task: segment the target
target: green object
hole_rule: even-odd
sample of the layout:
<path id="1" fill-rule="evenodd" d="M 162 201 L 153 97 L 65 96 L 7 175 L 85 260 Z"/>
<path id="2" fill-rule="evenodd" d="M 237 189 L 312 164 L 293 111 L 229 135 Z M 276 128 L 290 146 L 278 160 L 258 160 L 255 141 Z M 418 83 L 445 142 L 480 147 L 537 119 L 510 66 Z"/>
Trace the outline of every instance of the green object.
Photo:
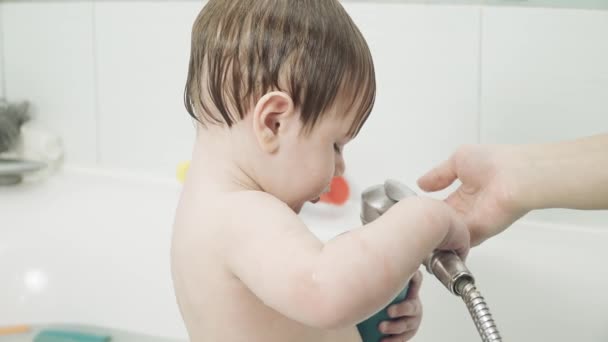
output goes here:
<path id="1" fill-rule="evenodd" d="M 357 325 L 358 331 L 362 338 L 363 342 L 380 342 L 382 338 L 388 337 L 390 335 L 385 335 L 380 332 L 379 328 L 379 324 L 384 321 L 392 320 L 389 316 L 387 310 L 391 305 L 399 303 L 405 300 L 407 296 L 409 285 L 399 293 L 399 294 L 389 305 L 376 314 L 365 321 Z"/>
<path id="2" fill-rule="evenodd" d="M 34 342 L 108 342 L 111 340 L 111 336 L 97 335 L 88 333 L 72 331 L 54 330 L 43 330 L 34 338 Z"/>

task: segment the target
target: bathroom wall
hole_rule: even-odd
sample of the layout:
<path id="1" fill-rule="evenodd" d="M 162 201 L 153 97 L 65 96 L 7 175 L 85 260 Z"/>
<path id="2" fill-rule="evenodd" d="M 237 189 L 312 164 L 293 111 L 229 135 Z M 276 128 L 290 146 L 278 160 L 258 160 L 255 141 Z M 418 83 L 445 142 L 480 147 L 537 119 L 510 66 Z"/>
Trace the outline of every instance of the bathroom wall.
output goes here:
<path id="1" fill-rule="evenodd" d="M 6 96 L 11 101 L 27 100 L 31 102 L 34 113 L 40 122 L 62 136 L 67 147 L 67 160 L 71 163 L 94 165 L 97 161 L 97 127 L 98 117 L 95 110 L 96 96 L 93 23 L 92 19 L 93 7 L 91 1 L 79 2 L 4 2 L 1 21 L 3 26 L 4 42 Z"/>
<path id="2" fill-rule="evenodd" d="M 579 137 L 608 131 L 608 21 L 608 11 L 570 10 L 553 10 L 530 8 L 504 8 L 488 7 L 483 10 L 482 44 L 483 48 L 481 61 L 482 79 L 481 107 L 483 114 L 481 118 L 481 141 L 485 143 L 539 143 Z M 606 226 L 608 217 L 605 212 L 582 212 L 559 210 L 551 210 L 533 213 L 530 218 L 554 221 L 567 221 Z"/>
<path id="3" fill-rule="evenodd" d="M 484 47 L 482 62 L 482 106 L 484 114 L 482 122 L 482 141 L 496 143 L 541 142 L 562 139 L 572 139 L 586 134 L 606 132 L 608 125 L 608 41 L 608 11 L 575 11 L 555 10 L 550 12 L 540 9 L 502 8 L 484 8 L 482 43 Z"/>
<path id="4" fill-rule="evenodd" d="M 45 1 L 41 2 L 6 2 L 2 20 L 7 36 L 5 44 L 7 69 L 8 97 L 13 100 L 29 99 L 34 104 L 37 117 L 64 138 L 67 148 L 67 160 L 70 164 L 135 170 L 157 175 L 172 175 L 177 161 L 189 158 L 189 151 L 193 130 L 182 104 L 182 92 L 185 81 L 189 47 L 189 29 L 201 6 L 201 1 L 175 1 L 169 2 L 147 1 L 97 2 L 89 1 Z"/>
<path id="5" fill-rule="evenodd" d="M 608 12 L 574 9 L 520 8 L 473 5 L 416 4 L 405 1 L 345 1 L 344 5 L 367 38 L 376 62 L 379 88 L 375 111 L 358 138 L 346 149 L 347 173 L 356 190 L 389 177 L 397 177 L 413 185 L 420 174 L 444 158 L 460 144 L 477 142 L 500 143 L 542 142 L 602 132 L 608 129 L 608 61 Z M 179 161 L 189 159 L 194 130 L 182 103 L 188 58 L 190 28 L 203 3 L 195 0 L 181 1 L 10 1 L 0 4 L 0 23 L 4 36 L 6 96 L 11 100 L 31 100 L 38 119 L 64 138 L 67 146 L 67 162 L 71 165 L 120 169 L 162 177 L 172 177 Z M 594 224 L 606 224 L 608 218 L 606 214 L 557 211 L 531 217 L 544 220 L 588 221 Z"/>

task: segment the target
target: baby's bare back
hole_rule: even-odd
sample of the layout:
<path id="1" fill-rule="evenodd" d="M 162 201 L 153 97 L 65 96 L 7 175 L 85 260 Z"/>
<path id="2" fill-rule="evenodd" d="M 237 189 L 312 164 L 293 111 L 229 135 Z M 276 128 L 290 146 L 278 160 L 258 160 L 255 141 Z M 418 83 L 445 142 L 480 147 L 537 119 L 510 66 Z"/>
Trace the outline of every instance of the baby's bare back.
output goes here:
<path id="1" fill-rule="evenodd" d="M 201 213 L 200 208 L 206 208 L 198 203 L 196 209 L 183 198 L 176 217 L 172 247 L 172 269 L 176 294 L 180 309 L 192 342 L 222 341 L 233 342 L 288 342 L 361 342 L 360 337 L 355 327 L 337 330 L 325 330 L 306 326 L 287 317 L 267 306 L 258 298 L 236 277 L 226 267 L 222 248 L 227 242 L 220 239 L 230 234 L 223 234 L 222 229 L 226 226 L 217 218 L 222 216 L 218 209 Z M 232 207 L 231 212 L 239 209 Z"/>

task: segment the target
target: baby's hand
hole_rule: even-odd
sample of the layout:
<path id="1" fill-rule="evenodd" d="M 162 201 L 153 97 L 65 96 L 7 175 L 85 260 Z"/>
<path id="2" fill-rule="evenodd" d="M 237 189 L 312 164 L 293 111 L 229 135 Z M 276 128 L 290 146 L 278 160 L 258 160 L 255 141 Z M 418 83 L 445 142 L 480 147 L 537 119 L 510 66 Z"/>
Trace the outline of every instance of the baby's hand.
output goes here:
<path id="1" fill-rule="evenodd" d="M 418 270 L 411 281 L 408 295 L 405 301 L 393 305 L 388 308 L 388 315 L 395 320 L 382 322 L 379 327 L 380 331 L 384 334 L 390 334 L 390 337 L 384 338 L 381 342 L 400 342 L 409 341 L 417 332 L 421 322 L 422 316 L 422 305 L 419 296 L 419 292 L 422 280 L 422 273 Z"/>

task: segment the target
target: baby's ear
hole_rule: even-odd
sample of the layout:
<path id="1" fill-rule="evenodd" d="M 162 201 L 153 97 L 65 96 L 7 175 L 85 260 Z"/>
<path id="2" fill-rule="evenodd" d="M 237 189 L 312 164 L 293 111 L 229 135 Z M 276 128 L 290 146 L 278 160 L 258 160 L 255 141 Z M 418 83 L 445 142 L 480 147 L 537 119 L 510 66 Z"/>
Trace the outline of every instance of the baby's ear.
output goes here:
<path id="1" fill-rule="evenodd" d="M 293 127 L 291 124 L 295 116 L 293 100 L 288 94 L 279 91 L 275 91 L 266 94 L 258 101 L 253 111 L 253 129 L 258 142 L 264 151 L 270 153 L 274 153 L 279 149 L 280 141 L 279 137 L 289 127 Z"/>

